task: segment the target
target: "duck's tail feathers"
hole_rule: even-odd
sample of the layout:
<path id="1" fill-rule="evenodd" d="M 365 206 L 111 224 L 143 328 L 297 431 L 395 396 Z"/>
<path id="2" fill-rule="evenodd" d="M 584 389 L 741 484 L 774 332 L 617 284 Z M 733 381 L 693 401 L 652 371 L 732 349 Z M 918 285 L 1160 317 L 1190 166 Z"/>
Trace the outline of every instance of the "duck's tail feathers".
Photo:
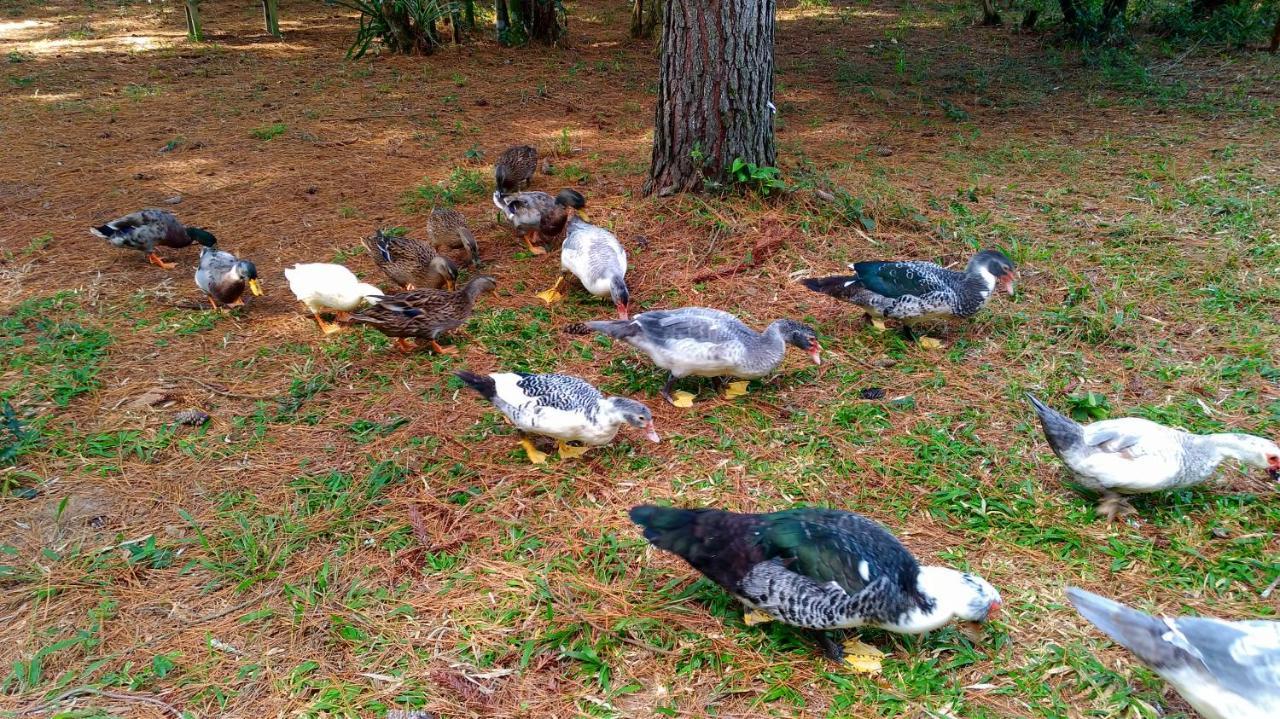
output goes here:
<path id="1" fill-rule="evenodd" d="M 480 394 L 487 400 L 492 401 L 496 395 L 496 382 L 490 375 L 481 375 L 466 371 L 459 371 L 454 373 L 463 383 Z"/>
<path id="2" fill-rule="evenodd" d="M 1084 442 L 1083 426 L 1046 405 L 1033 395 L 1027 392 L 1027 397 L 1039 416 L 1046 438 L 1055 452 L 1061 456 L 1063 452 L 1069 451 Z"/>
<path id="3" fill-rule="evenodd" d="M 563 328 L 566 333 L 576 335 L 585 335 L 597 332 L 618 339 L 624 339 L 640 334 L 640 326 L 632 320 L 603 320 L 601 321 L 593 321 L 571 324 Z"/>
<path id="4" fill-rule="evenodd" d="M 1118 643 L 1130 650 L 1153 669 L 1162 670 L 1190 664 L 1201 664 L 1200 660 L 1183 647 L 1165 637 L 1176 630 L 1163 620 L 1141 612 L 1109 599 L 1075 587 L 1068 587 L 1066 591 L 1069 599 L 1081 615 Z"/>
<path id="5" fill-rule="evenodd" d="M 831 296 L 835 298 L 848 300 L 857 292 L 864 288 L 857 276 L 831 276 L 819 278 L 806 278 L 801 280 L 802 284 L 810 290 Z"/>

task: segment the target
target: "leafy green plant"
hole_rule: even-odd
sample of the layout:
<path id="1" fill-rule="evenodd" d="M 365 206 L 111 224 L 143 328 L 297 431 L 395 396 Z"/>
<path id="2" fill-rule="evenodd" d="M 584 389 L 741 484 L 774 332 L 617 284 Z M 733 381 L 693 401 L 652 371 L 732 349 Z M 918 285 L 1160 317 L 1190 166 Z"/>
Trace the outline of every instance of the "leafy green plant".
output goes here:
<path id="1" fill-rule="evenodd" d="M 272 123 L 272 124 L 260 126 L 251 130 L 250 134 L 253 138 L 265 141 L 269 141 L 283 134 L 287 131 L 287 125 L 280 123 Z"/>
<path id="2" fill-rule="evenodd" d="M 452 206 L 488 194 L 488 178 L 480 170 L 464 168 L 454 168 L 447 180 L 431 184 L 422 184 L 408 191 L 401 202 L 406 212 L 419 212 L 428 211 L 437 206 Z"/>
<path id="3" fill-rule="evenodd" d="M 1083 422 L 1095 421 L 1105 419 L 1110 415 L 1110 408 L 1109 403 L 1105 396 L 1095 392 L 1090 391 L 1082 394 L 1074 394 L 1067 398 L 1070 406 L 1069 413 L 1075 420 Z"/>
<path id="4" fill-rule="evenodd" d="M 456 3 L 433 0 L 334 0 L 334 3 L 360 13 L 359 24 L 352 44 L 347 53 L 348 59 L 361 59 L 376 41 L 390 53 L 416 55 L 430 55 L 442 42 L 436 26 L 437 22 L 456 16 L 458 12 Z"/>
<path id="5" fill-rule="evenodd" d="M 776 191 L 784 191 L 788 188 L 781 176 L 781 172 L 778 168 L 769 166 L 761 166 L 747 162 L 741 158 L 735 158 L 727 169 L 728 178 L 731 184 L 746 188 L 763 195 L 769 195 Z"/>

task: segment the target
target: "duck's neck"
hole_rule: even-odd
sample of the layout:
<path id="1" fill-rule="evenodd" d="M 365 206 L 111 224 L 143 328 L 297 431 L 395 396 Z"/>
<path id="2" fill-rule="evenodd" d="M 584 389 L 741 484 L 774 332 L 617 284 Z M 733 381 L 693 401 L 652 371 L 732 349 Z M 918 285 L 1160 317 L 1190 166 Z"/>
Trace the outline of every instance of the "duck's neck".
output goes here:
<path id="1" fill-rule="evenodd" d="M 1214 458 L 1213 464 L 1216 465 L 1226 459 L 1232 459 L 1242 462 L 1246 462 L 1255 455 L 1247 436 L 1236 433 L 1215 433 L 1217 434 L 1203 435 L 1198 437 L 1200 444 L 1210 452 Z"/>
<path id="2" fill-rule="evenodd" d="M 752 342 L 748 344 L 749 352 L 744 362 L 750 370 L 765 374 L 773 370 L 781 361 L 785 353 L 786 343 L 783 332 L 783 320 L 776 320 L 767 327 L 765 331 L 754 337 Z"/>
<path id="3" fill-rule="evenodd" d="M 976 266 L 971 264 L 966 269 L 966 274 L 970 282 L 977 286 L 981 290 L 984 297 L 990 294 L 995 288 L 999 279 L 990 272 L 988 268 L 984 265 L 978 265 Z"/>
<path id="4" fill-rule="evenodd" d="M 969 592 L 963 584 L 960 573 L 946 567 L 920 566 L 917 582 L 918 595 L 923 599 L 893 622 L 880 625 L 883 629 L 906 634 L 920 634 L 935 630 L 951 622 L 957 615 L 960 609 L 958 605 Z"/>

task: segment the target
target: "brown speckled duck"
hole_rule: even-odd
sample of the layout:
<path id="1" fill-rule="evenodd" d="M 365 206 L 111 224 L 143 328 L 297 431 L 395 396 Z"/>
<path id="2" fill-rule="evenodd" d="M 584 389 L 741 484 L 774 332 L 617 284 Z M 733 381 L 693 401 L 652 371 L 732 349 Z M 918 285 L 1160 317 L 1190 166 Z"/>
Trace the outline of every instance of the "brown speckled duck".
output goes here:
<path id="1" fill-rule="evenodd" d="M 429 244 L 415 239 L 378 230 L 371 236 L 363 239 L 363 243 L 375 263 L 391 280 L 407 290 L 444 287 L 452 289 L 457 276 L 458 268 L 450 259 L 438 253 Z"/>
<path id="2" fill-rule="evenodd" d="M 546 250 L 533 244 L 535 236 L 543 244 L 550 244 L 562 234 L 571 214 L 585 207 L 585 197 L 573 189 L 563 189 L 554 197 L 541 191 L 532 191 L 507 194 L 495 190 L 492 201 L 504 214 L 515 230 L 524 240 L 531 254 L 545 254 Z"/>
<path id="3" fill-rule="evenodd" d="M 451 354 L 457 351 L 454 347 L 444 348 L 439 345 L 437 339 L 440 334 L 454 329 L 465 323 L 472 313 L 476 298 L 481 294 L 494 288 L 497 284 L 493 276 L 477 275 L 456 290 L 423 289 L 378 297 L 378 304 L 364 311 L 351 316 L 351 322 L 370 325 L 385 335 L 396 338 L 396 347 L 405 353 L 415 348 L 410 338 L 426 339 L 433 350 L 439 353 Z"/>
<path id="4" fill-rule="evenodd" d="M 469 228 L 465 217 L 454 208 L 435 208 L 427 220 L 427 232 L 431 243 L 436 250 L 465 248 L 473 266 L 479 265 L 479 251 L 476 238 Z"/>
<path id="5" fill-rule="evenodd" d="M 495 178 L 497 189 L 504 193 L 511 193 L 528 186 L 537 168 L 538 160 L 538 153 L 536 149 L 528 145 L 512 146 L 504 151 L 499 157 L 495 167 Z"/>

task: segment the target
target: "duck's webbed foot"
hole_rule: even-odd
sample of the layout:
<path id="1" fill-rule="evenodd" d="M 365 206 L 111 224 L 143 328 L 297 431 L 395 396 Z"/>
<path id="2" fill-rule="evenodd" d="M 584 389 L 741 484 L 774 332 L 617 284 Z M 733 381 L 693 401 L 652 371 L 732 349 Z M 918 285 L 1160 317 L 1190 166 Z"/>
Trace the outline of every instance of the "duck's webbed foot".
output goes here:
<path id="1" fill-rule="evenodd" d="M 841 642 L 834 638 L 829 632 L 818 630 L 817 634 L 819 643 L 825 656 L 849 670 L 855 673 L 876 674 L 881 671 L 881 662 L 885 654 L 878 649 L 855 638 L 848 638 Z"/>
<path id="2" fill-rule="evenodd" d="M 548 458 L 547 454 L 540 451 L 528 437 L 525 437 L 520 440 L 520 446 L 524 449 L 529 460 L 533 464 L 545 464 Z"/>
<path id="3" fill-rule="evenodd" d="M 694 394 L 682 391 L 675 391 L 673 396 L 672 388 L 677 379 L 674 374 L 670 374 L 668 380 L 660 391 L 661 396 L 667 401 L 674 406 L 684 408 L 693 407 Z"/>
<path id="4" fill-rule="evenodd" d="M 1118 494 L 1105 492 L 1099 502 L 1095 513 L 1103 517 L 1109 522 L 1113 522 L 1120 518 L 1131 515 L 1136 515 L 1137 511 L 1127 499 Z"/>
<path id="5" fill-rule="evenodd" d="M 576 446 L 570 445 L 560 440 L 558 447 L 559 456 L 563 459 L 577 458 L 583 456 L 590 450 L 590 446 Z"/>

